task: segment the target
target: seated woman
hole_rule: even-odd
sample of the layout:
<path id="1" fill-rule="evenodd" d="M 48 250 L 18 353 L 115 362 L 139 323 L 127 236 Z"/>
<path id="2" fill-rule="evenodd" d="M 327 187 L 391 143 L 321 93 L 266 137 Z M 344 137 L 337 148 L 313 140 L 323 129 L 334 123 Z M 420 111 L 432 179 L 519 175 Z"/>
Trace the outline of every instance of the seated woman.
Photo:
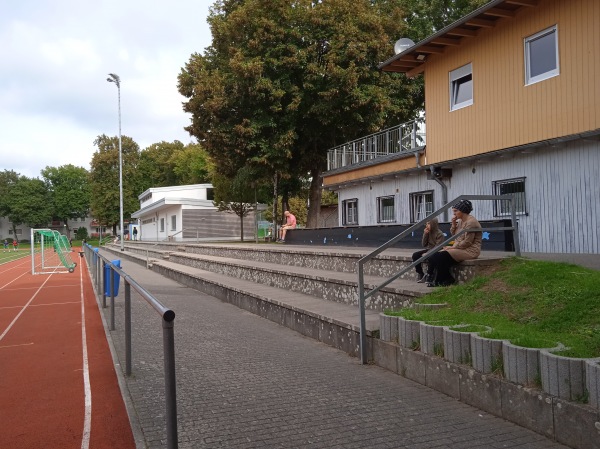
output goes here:
<path id="1" fill-rule="evenodd" d="M 422 245 L 425 249 L 417 251 L 412 255 L 413 262 L 420 258 L 427 252 L 444 241 L 444 234 L 440 231 L 437 217 L 433 219 L 426 223 L 422 239 Z M 415 266 L 418 278 L 417 282 L 422 283 L 426 281 L 426 276 L 423 271 L 422 264 L 420 263 Z"/>
<path id="2" fill-rule="evenodd" d="M 427 287 L 452 285 L 456 282 L 450 273 L 450 267 L 465 260 L 475 259 L 480 256 L 482 239 L 482 232 L 466 232 L 456 238 L 452 246 L 444 248 L 427 260 L 429 264 L 427 272 Z M 471 202 L 467 200 L 461 200 L 452 207 L 453 215 L 451 223 L 451 234 L 454 235 L 465 229 L 480 229 L 481 225 L 476 218 L 470 215 L 473 209 Z"/>

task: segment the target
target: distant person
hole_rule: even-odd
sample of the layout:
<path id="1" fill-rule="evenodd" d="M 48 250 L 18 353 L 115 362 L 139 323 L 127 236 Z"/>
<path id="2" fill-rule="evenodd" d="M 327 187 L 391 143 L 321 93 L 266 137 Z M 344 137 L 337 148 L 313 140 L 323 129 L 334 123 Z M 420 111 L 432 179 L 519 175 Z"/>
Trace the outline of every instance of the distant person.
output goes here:
<path id="1" fill-rule="evenodd" d="M 437 218 L 434 218 L 426 223 L 422 238 L 422 245 L 425 249 L 413 253 L 412 260 L 414 262 L 423 256 L 427 252 L 444 241 L 444 235 L 439 228 L 439 223 Z M 418 283 L 422 283 L 426 281 L 426 276 L 423 270 L 421 262 L 414 267 L 417 273 Z"/>
<path id="2" fill-rule="evenodd" d="M 283 213 L 286 218 L 286 224 L 281 227 L 279 232 L 280 234 L 278 241 L 280 242 L 284 242 L 285 241 L 285 237 L 287 230 L 291 229 L 295 229 L 297 224 L 296 221 L 296 217 L 288 211 L 287 210 Z"/>
<path id="3" fill-rule="evenodd" d="M 137 240 L 137 236 L 138 232 L 137 227 L 134 227 L 132 233 L 133 237 L 133 241 L 136 241 Z"/>
<path id="4" fill-rule="evenodd" d="M 15 239 L 13 239 L 13 251 L 17 251 L 18 249 L 18 241 Z"/>
<path id="5" fill-rule="evenodd" d="M 8 246 L 8 241 L 6 238 L 3 243 L 4 245 L 4 252 L 7 252 L 9 247 Z"/>
<path id="6" fill-rule="evenodd" d="M 446 247 L 435 254 L 428 260 L 429 264 L 427 272 L 427 287 L 442 286 L 453 285 L 456 281 L 450 274 L 450 267 L 465 260 L 475 259 L 480 256 L 482 240 L 482 232 L 466 232 L 456 238 L 452 246 Z M 454 235 L 465 229 L 481 229 L 481 225 L 476 218 L 470 215 L 473 209 L 472 203 L 468 200 L 461 200 L 452 207 L 453 216 L 451 222 L 451 226 L 450 233 Z"/>

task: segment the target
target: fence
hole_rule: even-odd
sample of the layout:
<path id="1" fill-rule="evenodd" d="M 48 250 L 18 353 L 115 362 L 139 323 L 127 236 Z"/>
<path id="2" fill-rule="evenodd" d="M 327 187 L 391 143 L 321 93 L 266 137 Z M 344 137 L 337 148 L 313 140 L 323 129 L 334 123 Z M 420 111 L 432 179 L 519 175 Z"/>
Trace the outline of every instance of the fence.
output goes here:
<path id="1" fill-rule="evenodd" d="M 166 427 L 167 433 L 166 440 L 168 449 L 178 449 L 175 362 L 174 337 L 174 325 L 175 313 L 166 307 L 122 270 L 99 253 L 97 248 L 93 248 L 88 244 L 84 244 L 83 250 L 92 278 L 95 283 L 97 294 L 102 295 L 102 307 L 106 308 L 106 297 L 104 285 L 105 281 L 105 269 L 109 267 L 109 287 L 108 292 L 110 296 L 110 331 L 116 330 L 115 321 L 115 301 L 114 296 L 115 275 L 121 276 L 124 284 L 125 332 L 125 372 L 127 376 L 131 376 L 132 372 L 131 310 L 131 286 L 145 300 L 150 304 L 161 317 L 163 332 L 163 348 L 165 383 Z"/>

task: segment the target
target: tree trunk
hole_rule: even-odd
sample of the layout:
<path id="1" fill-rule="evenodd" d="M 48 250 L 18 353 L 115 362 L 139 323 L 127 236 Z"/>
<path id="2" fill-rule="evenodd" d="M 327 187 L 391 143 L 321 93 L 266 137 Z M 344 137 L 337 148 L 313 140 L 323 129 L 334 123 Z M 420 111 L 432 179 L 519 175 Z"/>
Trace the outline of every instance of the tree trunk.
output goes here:
<path id="1" fill-rule="evenodd" d="M 19 240 L 17 236 L 16 224 L 14 223 L 12 223 L 13 235 L 15 236 L 12 238 L 18 242 L 19 242 Z M 32 247 L 34 243 L 35 242 L 31 242 Z"/>
<path id="2" fill-rule="evenodd" d="M 319 228 L 320 210 L 322 193 L 321 180 L 321 169 L 317 167 L 311 170 L 311 177 L 312 177 L 309 194 L 309 206 L 307 220 L 307 228 Z"/>
<path id="3" fill-rule="evenodd" d="M 245 207 L 242 205 L 240 209 L 241 210 L 240 217 L 240 222 L 241 238 L 241 242 L 244 242 L 244 219 L 245 213 L 244 215 Z"/>
<path id="4" fill-rule="evenodd" d="M 278 198 L 278 176 L 276 172 L 274 175 L 274 191 L 273 196 L 274 194 L 273 209 L 273 235 L 270 237 L 273 239 L 279 239 L 278 226 L 277 208 Z"/>

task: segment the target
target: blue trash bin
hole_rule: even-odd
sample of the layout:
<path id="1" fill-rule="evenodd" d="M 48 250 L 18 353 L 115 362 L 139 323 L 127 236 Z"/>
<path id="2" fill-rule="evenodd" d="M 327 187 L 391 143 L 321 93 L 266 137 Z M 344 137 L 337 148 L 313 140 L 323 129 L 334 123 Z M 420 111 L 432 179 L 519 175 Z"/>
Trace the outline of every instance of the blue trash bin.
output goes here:
<path id="1" fill-rule="evenodd" d="M 110 284 L 111 268 L 107 263 L 104 268 L 104 286 L 105 296 L 110 296 Z M 119 284 L 120 277 L 115 271 L 114 277 L 113 296 L 118 296 Z M 110 262 L 117 267 L 121 268 L 121 260 L 114 260 Z"/>

